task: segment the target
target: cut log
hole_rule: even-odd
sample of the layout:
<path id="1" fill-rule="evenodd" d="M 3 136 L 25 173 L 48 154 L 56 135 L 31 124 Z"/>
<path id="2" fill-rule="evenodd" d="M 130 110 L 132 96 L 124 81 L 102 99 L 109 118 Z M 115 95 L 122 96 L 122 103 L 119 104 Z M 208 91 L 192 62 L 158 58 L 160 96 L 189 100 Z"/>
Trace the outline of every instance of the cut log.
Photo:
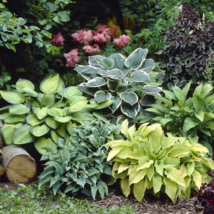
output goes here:
<path id="1" fill-rule="evenodd" d="M 5 170 L 3 166 L 1 164 L 0 167 L 0 179 L 5 172 Z"/>
<path id="2" fill-rule="evenodd" d="M 2 152 L 3 153 L 2 158 L 2 162 L 6 172 L 6 176 L 10 182 L 15 183 L 27 183 L 31 181 L 35 178 L 36 174 L 36 161 L 30 156 L 26 150 L 19 146 L 15 145 L 8 145 L 10 146 L 3 147 Z"/>
<path id="3" fill-rule="evenodd" d="M 0 149 L 3 148 L 4 144 L 1 136 L 0 134 Z M 1 130 L 3 125 L 1 121 L 0 122 L 0 132 L 1 134 Z"/>

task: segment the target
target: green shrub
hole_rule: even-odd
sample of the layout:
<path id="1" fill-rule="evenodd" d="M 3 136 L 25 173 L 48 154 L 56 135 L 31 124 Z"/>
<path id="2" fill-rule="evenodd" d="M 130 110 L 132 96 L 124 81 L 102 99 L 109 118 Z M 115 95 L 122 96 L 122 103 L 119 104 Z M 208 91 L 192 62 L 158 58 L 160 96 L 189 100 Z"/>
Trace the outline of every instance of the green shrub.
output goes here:
<path id="1" fill-rule="evenodd" d="M 213 160 L 207 158 L 206 153 L 209 151 L 205 147 L 197 143 L 192 143 L 184 138 L 173 137 L 169 132 L 167 137 L 165 136 L 160 124 L 154 124 L 150 126 L 146 123 L 140 126 L 136 132 L 135 126 L 128 128 L 128 122 L 127 120 L 122 123 L 121 131 L 125 136 L 125 140 L 115 140 L 105 144 L 113 149 L 109 153 L 107 161 L 111 160 L 114 164 L 112 171 L 114 178 L 121 180 L 121 187 L 123 192 L 126 197 L 133 191 L 134 195 L 139 202 L 141 202 L 146 190 L 150 190 L 154 195 L 159 196 L 161 192 L 166 193 L 173 202 L 175 202 L 177 198 L 184 197 L 190 198 L 191 189 L 198 190 L 203 183 L 208 183 L 211 179 L 207 174 L 208 169 L 214 169 L 214 165 Z"/>
<path id="2" fill-rule="evenodd" d="M 16 84 L 16 91 L 0 91 L 2 98 L 7 101 L 10 105 L 1 109 L 4 112 L 0 114 L 0 119 L 3 120 L 4 124 L 1 131 L 2 139 L 6 145 L 15 144 L 21 145 L 33 142 L 38 151 L 43 154 L 46 151 L 42 148 L 48 146 L 55 148 L 57 146 L 53 143 L 57 143 L 58 139 L 62 137 L 68 140 L 70 133 L 69 133 L 72 127 L 79 122 L 85 120 L 93 120 L 94 116 L 87 111 L 92 110 L 95 106 L 89 105 L 86 97 L 82 96 L 82 92 L 76 87 L 69 87 L 65 88 L 63 82 L 58 75 L 50 75 L 41 82 L 40 87 L 41 92 L 36 92 L 33 83 L 28 80 L 23 79 L 19 79 Z"/>
<path id="3" fill-rule="evenodd" d="M 93 103 L 97 105 L 98 103 L 102 105 L 108 106 L 112 114 L 116 112 L 117 110 L 122 112 L 122 114 L 130 118 L 135 118 L 138 114 L 143 106 L 145 106 L 154 102 L 156 96 L 160 96 L 159 93 L 162 89 L 159 87 L 148 84 L 150 83 L 149 74 L 154 67 L 155 63 L 154 63 L 153 59 L 145 59 L 149 49 L 138 48 L 127 58 L 118 53 L 113 54 L 108 57 L 100 56 L 95 56 L 89 57 L 89 65 L 84 66 L 82 65 L 76 66 L 75 69 L 80 75 L 88 81 L 88 82 L 79 85 L 80 90 L 89 95 L 94 97 Z"/>
<path id="4" fill-rule="evenodd" d="M 52 150 L 48 155 L 44 155 L 42 159 L 49 160 L 46 164 L 44 171 L 39 177 L 39 187 L 48 183 L 53 190 L 55 195 L 62 185 L 66 186 L 65 193 L 70 192 L 74 193 L 77 192 L 81 192 L 86 195 L 91 196 L 95 199 L 98 192 L 102 199 L 108 192 L 108 187 L 104 182 L 102 176 L 106 177 L 106 175 L 111 176 L 111 163 L 107 163 L 106 160 L 109 148 L 104 146 L 108 139 L 120 138 L 120 128 L 109 123 L 105 123 L 99 120 L 97 120 L 90 122 L 86 121 L 81 123 L 83 124 L 71 130 L 70 144 L 66 144 L 63 139 L 58 140 L 57 150 Z"/>
<path id="5" fill-rule="evenodd" d="M 141 122 L 149 121 L 157 122 L 161 124 L 167 132 L 170 132 L 174 134 L 185 137 L 193 143 L 198 141 L 202 143 L 210 148 L 210 155 L 212 155 L 212 148 L 208 144 L 207 140 L 204 136 L 209 136 L 209 141 L 212 142 L 213 131 L 214 127 L 214 96 L 212 92 L 213 88 L 211 84 L 200 85 L 196 88 L 192 96 L 188 95 L 190 92 L 191 83 L 188 83 L 182 90 L 176 86 L 173 88 L 173 92 L 167 90 L 163 90 L 164 96 L 157 99 L 156 103 L 150 106 L 152 107 L 145 110 L 153 114 L 146 119 L 144 114 L 140 115 L 138 119 L 142 119 Z"/>

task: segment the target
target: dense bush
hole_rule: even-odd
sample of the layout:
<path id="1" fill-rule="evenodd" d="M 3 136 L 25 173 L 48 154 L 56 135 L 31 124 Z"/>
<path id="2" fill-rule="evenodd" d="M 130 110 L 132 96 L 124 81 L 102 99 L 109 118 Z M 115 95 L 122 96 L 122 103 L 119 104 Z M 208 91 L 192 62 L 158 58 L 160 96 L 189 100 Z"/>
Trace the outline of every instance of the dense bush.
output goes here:
<path id="1" fill-rule="evenodd" d="M 176 202 L 176 199 L 182 197 L 190 197 L 192 189 L 197 190 L 200 188 L 203 183 L 208 183 L 211 179 L 207 174 L 208 169 L 214 169 L 214 165 L 213 160 L 209 159 L 206 154 L 208 152 L 207 148 L 197 143 L 192 143 L 182 138 L 175 137 L 169 132 L 167 138 L 165 135 L 160 125 L 160 124 L 149 125 L 146 123 L 141 125 L 137 131 L 136 130 L 135 126 L 128 128 L 128 122 L 127 120 L 122 123 L 121 131 L 125 136 L 124 140 L 116 140 L 108 142 L 106 145 L 111 147 L 113 149 L 109 152 L 108 159 L 115 163 L 112 170 L 112 173 L 115 180 L 120 179 L 122 191 L 126 197 L 133 191 L 134 195 L 139 202 L 142 202 L 146 190 L 151 190 L 151 192 L 157 196 L 162 192 L 166 193 L 173 202 Z"/>
<path id="2" fill-rule="evenodd" d="M 80 84 L 79 87 L 83 92 L 95 98 L 94 102 L 97 103 L 109 102 L 109 108 L 111 111 L 111 115 L 117 111 L 122 112 L 122 114 L 130 118 L 135 118 L 141 110 L 142 106 L 145 106 L 154 102 L 154 97 L 159 96 L 159 92 L 161 92 L 161 88 L 150 84 L 149 74 L 154 67 L 154 59 L 145 59 L 148 52 L 148 49 L 137 48 L 127 59 L 122 55 L 118 53 L 113 54 L 108 57 L 98 56 L 89 57 L 89 65 L 84 66 L 80 65 L 76 66 L 75 69 L 80 75 L 88 81 L 87 83 Z"/>
<path id="3" fill-rule="evenodd" d="M 160 123 L 164 127 L 165 131 L 184 137 L 188 138 L 192 143 L 197 142 L 202 143 L 209 148 L 210 152 L 209 154 L 212 155 L 212 148 L 211 146 L 213 142 L 212 138 L 213 134 L 214 120 L 214 96 L 212 92 L 213 88 L 211 84 L 199 85 L 196 89 L 191 96 L 190 91 L 191 83 L 188 83 L 182 90 L 176 86 L 172 88 L 172 91 L 163 90 L 164 95 L 163 97 L 159 97 L 154 105 L 151 105 L 151 108 L 146 109 L 146 111 L 151 113 L 150 115 L 142 114 L 138 119 L 142 122 L 151 121 Z"/>
<path id="4" fill-rule="evenodd" d="M 81 126 L 74 128 L 70 132 L 70 137 L 71 143 L 65 143 L 61 138 L 57 145 L 57 150 L 53 150 L 42 158 L 49 161 L 44 165 L 46 166 L 43 173 L 39 177 L 39 186 L 49 183 L 55 195 L 63 183 L 66 188 L 64 192 L 73 192 L 71 193 L 81 192 L 87 196 L 91 196 L 95 199 L 98 193 L 103 199 L 108 193 L 108 188 L 103 180 L 107 176 L 111 176 L 111 163 L 107 163 L 106 158 L 107 157 L 109 148 L 104 146 L 108 139 L 120 139 L 120 129 L 112 124 L 103 122 L 99 120 L 97 120 L 90 122 L 83 122 Z"/>
<path id="5" fill-rule="evenodd" d="M 40 87 L 41 92 L 36 92 L 33 83 L 28 80 L 20 79 L 16 84 L 16 91 L 0 91 L 2 98 L 11 104 L 1 109 L 4 112 L 0 114 L 0 119 L 3 120 L 4 124 L 1 130 L 1 135 L 5 144 L 8 145 L 12 144 L 17 144 L 21 145 L 33 142 L 37 150 L 42 154 L 45 152 L 44 147 L 48 146 L 56 148 L 55 144 L 61 136 L 67 140 L 68 140 L 70 135 L 70 129 L 76 124 L 83 120 L 94 120 L 94 116 L 87 111 L 94 108 L 94 106 L 89 105 L 86 97 L 82 96 L 82 92 L 76 87 L 69 87 L 65 88 L 63 83 L 58 74 L 49 76 L 41 82 Z"/>
<path id="6" fill-rule="evenodd" d="M 182 87 L 190 80 L 191 80 L 195 83 L 205 82 L 205 77 L 206 61 L 212 53 L 214 47 L 214 43 L 213 39 L 214 35 L 214 22 L 209 22 L 205 24 L 203 19 L 201 19 L 200 14 L 193 8 L 184 8 L 182 12 L 176 21 L 175 25 L 169 28 L 163 35 L 167 36 L 166 37 L 166 43 L 163 50 L 157 53 L 160 53 L 161 67 L 165 72 L 164 85 L 170 88 L 174 85 Z"/>

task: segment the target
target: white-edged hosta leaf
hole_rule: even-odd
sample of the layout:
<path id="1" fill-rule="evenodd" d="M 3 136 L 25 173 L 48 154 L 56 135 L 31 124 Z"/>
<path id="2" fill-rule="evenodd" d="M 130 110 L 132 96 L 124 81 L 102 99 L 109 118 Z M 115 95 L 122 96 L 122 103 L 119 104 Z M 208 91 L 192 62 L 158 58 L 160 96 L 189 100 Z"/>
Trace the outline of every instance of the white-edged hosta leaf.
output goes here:
<path id="1" fill-rule="evenodd" d="M 98 65 L 107 70 L 110 69 L 114 66 L 114 60 L 113 59 L 98 55 L 96 56 L 96 60 L 98 64 Z"/>
<path id="2" fill-rule="evenodd" d="M 115 92 L 116 91 L 118 86 L 118 82 L 116 81 L 109 81 L 107 84 L 108 87 L 111 92 Z"/>
<path id="3" fill-rule="evenodd" d="M 136 93 L 132 92 L 123 92 L 119 94 L 120 98 L 125 101 L 125 102 L 130 104 L 132 106 L 136 103 L 138 102 L 138 97 Z"/>
<path id="4" fill-rule="evenodd" d="M 155 63 L 153 59 L 148 59 L 144 60 L 142 65 L 139 69 L 139 71 L 143 71 L 147 73 L 148 75 L 150 73 L 155 66 Z"/>
<path id="5" fill-rule="evenodd" d="M 111 93 L 106 93 L 103 91 L 97 91 L 95 95 L 94 96 L 95 100 L 99 103 L 103 102 L 107 100 L 111 99 L 111 95 L 112 97 Z"/>
<path id="6" fill-rule="evenodd" d="M 146 85 L 143 87 L 143 91 L 146 93 L 158 93 L 162 91 L 162 88 L 160 87 L 150 85 Z"/>
<path id="7" fill-rule="evenodd" d="M 53 74 L 48 76 L 41 82 L 40 86 L 40 90 L 45 94 L 52 94 L 56 92 L 60 82 L 60 79 L 59 74 Z"/>
<path id="8" fill-rule="evenodd" d="M 28 125 L 24 125 L 22 126 L 16 130 L 16 132 L 14 134 L 13 143 L 17 145 L 20 145 L 30 143 L 34 141 L 35 139 L 35 137 L 31 134 L 30 129 L 31 127 Z"/>
<path id="9" fill-rule="evenodd" d="M 122 101 L 120 98 L 121 97 L 117 97 L 115 98 L 116 97 L 111 97 L 111 99 L 113 102 L 109 107 L 111 110 L 113 114 L 120 106 Z"/>
<path id="10" fill-rule="evenodd" d="M 21 115 L 26 114 L 30 111 L 30 107 L 29 109 L 26 105 L 20 104 L 16 104 L 11 106 L 10 105 L 9 112 L 10 114 Z"/>
<path id="11" fill-rule="evenodd" d="M 132 52 L 125 61 L 124 64 L 126 67 L 130 69 L 130 71 L 136 70 L 140 68 L 142 66 L 143 62 L 145 59 L 148 52 L 148 49 L 137 48 L 137 49 Z"/>
<path id="12" fill-rule="evenodd" d="M 34 144 L 35 147 L 39 153 L 43 155 L 47 153 L 47 150 L 44 148 L 48 147 L 54 149 L 58 148 L 57 147 L 56 144 L 54 144 L 52 140 L 50 138 L 46 138 L 42 137 L 43 138 L 39 138 Z"/>
<path id="13" fill-rule="evenodd" d="M 76 86 L 71 86 L 66 88 L 65 88 L 61 91 L 61 95 L 65 98 L 67 99 L 74 95 L 82 95 L 82 93 L 80 89 Z"/>
<path id="14" fill-rule="evenodd" d="M 125 76 L 126 76 L 128 72 L 128 68 L 125 67 L 124 63 L 126 59 L 122 54 L 118 53 L 113 53 L 115 54 L 112 54 L 108 57 L 114 60 L 114 64 L 113 68 L 119 69 L 119 70 L 123 71 L 124 75 Z"/>
<path id="15" fill-rule="evenodd" d="M 88 64 L 91 66 L 97 67 L 100 68 L 100 67 L 96 60 L 96 56 L 89 56 L 88 59 Z"/>
<path id="16" fill-rule="evenodd" d="M 72 117 L 71 116 L 59 117 L 55 116 L 57 117 L 54 117 L 55 120 L 61 123 L 66 123 L 70 121 L 71 121 Z"/>
<path id="17" fill-rule="evenodd" d="M 125 102 L 123 104 L 122 102 L 121 109 L 122 113 L 131 118 L 135 118 L 139 112 L 140 111 L 140 107 L 139 103 L 137 103 L 132 106 L 129 104 Z"/>
<path id="18" fill-rule="evenodd" d="M 124 76 L 124 74 L 121 70 L 117 69 L 113 69 L 111 70 L 107 72 L 106 71 L 105 77 L 106 77 L 116 80 L 122 79 Z"/>
<path id="19" fill-rule="evenodd" d="M 94 88 L 91 88 L 87 87 L 85 83 L 83 83 L 79 85 L 78 88 L 85 93 L 89 95 L 94 96 L 94 94 L 98 91 Z"/>
<path id="20" fill-rule="evenodd" d="M 32 127 L 31 126 L 30 131 L 34 136 L 39 137 L 40 137 L 48 133 L 50 129 L 47 125 L 43 124 L 44 125 L 39 126 L 41 125 L 34 126 L 36 127 Z"/>
<path id="21" fill-rule="evenodd" d="M 148 74 L 146 72 L 142 71 L 136 71 L 132 72 L 132 73 L 130 78 L 127 77 L 125 80 L 129 82 L 141 82 L 150 83 L 150 79 Z"/>
<path id="22" fill-rule="evenodd" d="M 104 79 L 100 77 L 97 77 L 87 82 L 86 85 L 87 87 L 92 88 L 100 87 L 107 84 Z"/>
<path id="23" fill-rule="evenodd" d="M 45 121 L 43 120 L 39 120 L 35 114 L 31 114 L 27 116 L 26 121 L 29 125 L 33 126 L 33 127 L 42 123 L 43 122 Z"/>
<path id="24" fill-rule="evenodd" d="M 19 79 L 16 83 L 16 89 L 18 92 L 22 92 L 22 89 L 26 87 L 31 88 L 33 91 L 35 88 L 34 84 L 30 81 L 25 79 Z"/>
<path id="25" fill-rule="evenodd" d="M 25 98 L 23 94 L 17 92 L 11 91 L 2 91 L 1 89 L 0 93 L 3 99 L 12 104 L 19 104 L 23 102 L 24 102 Z"/>
<path id="26" fill-rule="evenodd" d="M 96 67 L 90 66 L 86 66 L 85 68 L 80 71 L 82 72 L 78 72 L 77 70 L 81 70 L 77 68 L 80 68 L 78 67 L 76 68 L 75 66 L 75 69 L 73 70 L 75 70 L 85 79 L 89 81 L 90 80 L 95 78 L 99 76 L 98 73 L 99 70 L 100 72 L 100 69 Z"/>

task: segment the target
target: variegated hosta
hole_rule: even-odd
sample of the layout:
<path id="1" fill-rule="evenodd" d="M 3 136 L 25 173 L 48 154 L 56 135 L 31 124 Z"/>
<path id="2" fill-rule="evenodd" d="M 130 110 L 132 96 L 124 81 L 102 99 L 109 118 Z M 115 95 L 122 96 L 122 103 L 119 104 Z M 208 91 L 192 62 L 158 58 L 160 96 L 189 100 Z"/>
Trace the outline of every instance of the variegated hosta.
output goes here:
<path id="1" fill-rule="evenodd" d="M 44 147 L 56 147 L 54 143 L 56 143 L 60 137 L 67 139 L 69 138 L 71 128 L 78 122 L 82 120 L 92 120 L 95 118 L 87 111 L 94 108 L 92 105 L 88 104 L 88 101 L 86 97 L 82 96 L 82 92 L 76 87 L 71 87 L 65 88 L 63 82 L 58 75 L 51 75 L 44 79 L 40 85 L 40 90 L 43 92 L 36 92 L 34 84 L 28 80 L 22 79 L 18 80 L 16 84 L 16 91 L 0 91 L 2 98 L 7 101 L 10 105 L 1 109 L 4 113 L 0 113 L 0 119 L 3 120 L 4 124 L 1 130 L 1 135 L 5 144 L 7 145 L 14 144 L 25 144 L 33 142 L 37 150 L 41 153 L 45 153 Z"/>
<path id="2" fill-rule="evenodd" d="M 121 131 L 127 138 L 123 140 L 117 140 L 109 142 L 105 144 L 113 149 L 109 153 L 107 161 L 115 162 L 112 171 L 115 180 L 120 179 L 122 191 L 126 197 L 130 194 L 132 190 L 137 200 L 141 202 L 146 190 L 151 190 L 155 195 L 159 195 L 160 192 L 165 192 L 174 203 L 178 197 L 185 197 L 189 198 L 192 189 L 197 190 L 200 188 L 203 183 L 208 183 L 211 179 L 207 174 L 208 169 L 214 169 L 214 165 L 213 160 L 208 158 L 206 154 L 208 152 L 207 148 L 197 143 L 191 143 L 183 138 L 174 137 L 170 134 L 165 136 L 160 124 L 148 125 L 148 123 L 142 124 L 136 132 L 135 126 L 128 128 L 128 123 L 127 120 L 122 123 Z"/>
<path id="3" fill-rule="evenodd" d="M 159 93 L 162 89 L 160 87 L 154 86 L 149 84 L 150 82 L 149 74 L 155 65 L 153 59 L 145 59 L 148 52 L 148 49 L 137 48 L 127 59 L 122 55 L 118 53 L 113 54 L 108 57 L 100 56 L 89 56 L 89 65 L 84 66 L 82 65 L 77 65 L 74 70 L 75 70 L 89 82 L 79 85 L 80 90 L 89 95 L 94 97 L 94 100 L 91 101 L 93 105 L 101 104 L 104 106 L 109 107 L 112 113 L 115 113 L 119 108 L 123 114 L 131 118 L 135 118 L 139 113 L 142 106 L 146 106 L 152 104 L 154 101 L 154 97 L 160 96 Z"/>

